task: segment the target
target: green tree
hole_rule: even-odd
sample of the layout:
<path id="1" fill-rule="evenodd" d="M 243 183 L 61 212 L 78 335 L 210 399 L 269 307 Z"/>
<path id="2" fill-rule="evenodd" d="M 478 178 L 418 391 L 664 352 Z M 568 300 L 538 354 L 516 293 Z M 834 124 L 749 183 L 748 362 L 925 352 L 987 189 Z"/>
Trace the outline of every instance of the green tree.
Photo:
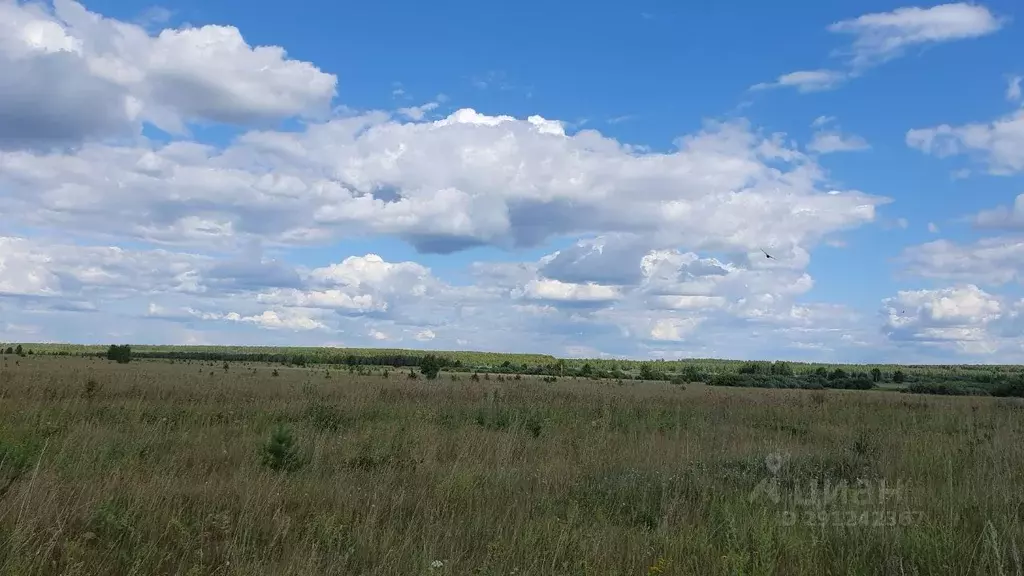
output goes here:
<path id="1" fill-rule="evenodd" d="M 892 378 L 893 383 L 903 383 L 905 380 L 905 376 L 902 370 L 898 369 L 893 372 Z"/>
<path id="2" fill-rule="evenodd" d="M 15 355 L 16 354 L 19 356 L 24 356 L 24 353 L 22 345 L 18 344 L 14 351 Z"/>
<path id="3" fill-rule="evenodd" d="M 303 464 L 291 430 L 283 424 L 279 424 L 262 448 L 262 463 L 273 470 L 286 471 L 292 471 L 298 469 Z"/>
<path id="4" fill-rule="evenodd" d="M 882 374 L 880 369 L 876 367 L 871 370 L 871 377 L 873 382 L 881 382 Z"/>
<path id="5" fill-rule="evenodd" d="M 420 364 L 420 369 L 424 376 L 429 380 L 433 380 L 437 378 L 440 371 L 445 363 L 440 358 L 433 354 L 428 354 L 421 359 Z"/>
<path id="6" fill-rule="evenodd" d="M 848 378 L 847 372 L 841 368 L 835 368 L 828 376 L 828 380 L 833 381 L 838 380 L 842 380 Z"/>
<path id="7" fill-rule="evenodd" d="M 646 363 L 641 364 L 640 373 L 640 378 L 643 380 L 655 380 L 655 375 L 653 370 L 649 364 L 645 362 Z"/>
<path id="8" fill-rule="evenodd" d="M 743 374 L 756 374 L 767 375 L 772 373 L 772 366 L 769 362 L 759 361 L 749 361 L 743 363 L 737 370 L 738 373 Z"/>
<path id="9" fill-rule="evenodd" d="M 115 361 L 122 364 L 129 363 L 131 359 L 131 350 L 129 345 L 112 345 L 108 348 L 107 355 L 107 359 L 110 360 Z"/>
<path id="10" fill-rule="evenodd" d="M 688 383 L 693 382 L 705 382 L 709 379 L 707 374 L 698 366 L 691 364 L 685 364 L 681 371 L 680 377 L 683 381 Z"/>

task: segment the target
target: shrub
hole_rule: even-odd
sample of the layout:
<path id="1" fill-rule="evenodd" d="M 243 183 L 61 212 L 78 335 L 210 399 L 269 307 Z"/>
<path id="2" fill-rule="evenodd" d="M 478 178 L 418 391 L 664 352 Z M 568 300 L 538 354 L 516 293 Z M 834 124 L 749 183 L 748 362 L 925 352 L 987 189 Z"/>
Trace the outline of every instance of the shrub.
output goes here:
<path id="1" fill-rule="evenodd" d="M 647 363 L 643 363 L 640 369 L 639 380 L 665 380 L 666 378 L 663 372 L 657 370 Z"/>
<path id="2" fill-rule="evenodd" d="M 801 383 L 801 388 L 808 390 L 821 390 L 825 388 L 827 383 L 828 383 L 826 379 L 821 378 L 816 375 L 814 375 L 805 379 Z"/>
<path id="3" fill-rule="evenodd" d="M 790 364 L 784 361 L 776 361 L 771 365 L 770 372 L 773 375 L 788 377 L 793 376 L 794 372 Z"/>
<path id="4" fill-rule="evenodd" d="M 709 375 L 698 367 L 689 363 L 683 367 L 678 378 L 682 378 L 686 382 L 707 382 L 709 379 Z"/>
<path id="5" fill-rule="evenodd" d="M 107 352 L 107 359 L 110 360 L 115 361 L 122 364 L 130 362 L 131 358 L 131 350 L 129 345 L 125 344 L 126 345 L 110 345 Z"/>
<path id="6" fill-rule="evenodd" d="M 262 463 L 273 470 L 282 471 L 293 471 L 301 467 L 301 462 L 294 438 L 289 428 L 282 424 L 275 428 L 267 442 L 262 446 Z"/>
<path id="7" fill-rule="evenodd" d="M 941 395 L 964 396 L 989 395 L 989 392 L 978 388 L 946 383 L 937 383 L 915 382 L 907 387 L 904 391 L 909 393 Z"/>
<path id="8" fill-rule="evenodd" d="M 823 388 L 838 389 L 865 390 L 874 388 L 874 384 L 869 378 L 865 377 L 846 377 L 832 378 L 822 381 Z"/>
<path id="9" fill-rule="evenodd" d="M 767 362 L 756 362 L 752 361 L 750 362 L 746 362 L 739 367 L 737 371 L 739 374 L 750 375 L 764 375 L 771 374 L 771 364 Z"/>
<path id="10" fill-rule="evenodd" d="M 1017 381 L 1004 383 L 995 386 L 991 391 L 991 395 L 999 397 L 1024 397 L 1024 377 L 1018 377 Z"/>
<path id="11" fill-rule="evenodd" d="M 445 364 L 440 358 L 433 354 L 428 354 L 421 359 L 419 366 L 420 366 L 420 370 L 426 379 L 433 380 L 437 378 L 440 371 Z"/>
<path id="12" fill-rule="evenodd" d="M 745 386 L 744 379 L 740 374 L 730 374 L 720 374 L 716 375 L 709 381 L 709 385 L 716 386 Z"/>
<path id="13" fill-rule="evenodd" d="M 828 374 L 828 381 L 834 381 L 844 379 L 846 379 L 848 376 L 847 372 L 841 368 L 836 368 Z"/>
<path id="14" fill-rule="evenodd" d="M 99 388 L 97 381 L 95 379 L 89 378 L 86 383 L 83 392 L 83 397 L 90 400 L 94 398 Z"/>

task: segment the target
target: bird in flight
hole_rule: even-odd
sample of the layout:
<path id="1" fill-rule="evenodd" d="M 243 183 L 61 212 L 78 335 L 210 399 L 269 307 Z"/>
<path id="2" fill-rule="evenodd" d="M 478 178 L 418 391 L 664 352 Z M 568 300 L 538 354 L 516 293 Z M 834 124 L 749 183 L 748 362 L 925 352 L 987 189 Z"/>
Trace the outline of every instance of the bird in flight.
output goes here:
<path id="1" fill-rule="evenodd" d="M 761 250 L 765 255 L 767 259 L 775 259 L 775 258 L 762 249 Z"/>

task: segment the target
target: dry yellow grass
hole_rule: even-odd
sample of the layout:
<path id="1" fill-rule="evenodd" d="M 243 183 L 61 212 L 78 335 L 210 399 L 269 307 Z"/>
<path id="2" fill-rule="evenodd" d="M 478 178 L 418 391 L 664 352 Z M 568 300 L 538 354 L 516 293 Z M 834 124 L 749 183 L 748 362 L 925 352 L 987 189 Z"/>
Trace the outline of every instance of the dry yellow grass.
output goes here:
<path id="1" fill-rule="evenodd" d="M 409 380 L 404 370 L 366 376 L 316 369 L 257 366 L 136 361 L 124 366 L 93 359 L 5 358 L 0 379 L 0 574 L 486 574 L 587 575 L 638 574 L 751 575 L 770 574 L 1017 575 L 1024 567 L 1024 404 L 1015 399 L 919 397 L 888 392 L 719 389 L 694 385 L 684 390 L 666 383 L 513 380 Z M 901 497 L 882 503 L 838 499 L 823 512 L 794 500 L 811 481 L 827 477 L 855 485 L 858 478 L 905 483 Z M 263 463 L 263 447 L 278 423 L 288 424 L 295 438 L 299 469 L 276 472 Z M 780 468 L 768 469 L 765 457 L 773 453 L 789 454 Z M 778 480 L 777 504 L 757 491 Z"/>

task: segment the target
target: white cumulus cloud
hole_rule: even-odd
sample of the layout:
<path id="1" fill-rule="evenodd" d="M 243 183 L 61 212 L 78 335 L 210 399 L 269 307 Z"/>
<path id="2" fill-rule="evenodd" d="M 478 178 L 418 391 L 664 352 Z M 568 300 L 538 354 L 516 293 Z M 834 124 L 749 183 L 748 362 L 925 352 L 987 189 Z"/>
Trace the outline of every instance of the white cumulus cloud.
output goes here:
<path id="1" fill-rule="evenodd" d="M 212 25 L 163 30 L 154 36 L 141 26 L 104 17 L 71 0 L 54 0 L 52 9 L 42 4 L 0 0 L 0 149 L 27 146 L 47 148 L 56 145 L 77 144 L 93 138 L 135 135 L 143 121 L 176 133 L 185 132 L 188 122 L 203 121 L 245 125 L 295 116 L 325 117 L 336 92 L 336 78 L 305 62 L 289 59 L 282 47 L 249 45 L 234 26 Z"/>
<path id="2" fill-rule="evenodd" d="M 1011 328 L 1019 319 L 1022 306 L 1020 302 L 1012 302 L 989 293 L 972 284 L 966 283 L 943 289 L 903 291 L 883 302 L 884 328 L 886 335 L 894 341 L 919 344 L 948 351 L 977 355 L 991 354 L 1007 348 L 1019 350 L 1022 340 L 1019 333 L 1013 334 Z"/>

